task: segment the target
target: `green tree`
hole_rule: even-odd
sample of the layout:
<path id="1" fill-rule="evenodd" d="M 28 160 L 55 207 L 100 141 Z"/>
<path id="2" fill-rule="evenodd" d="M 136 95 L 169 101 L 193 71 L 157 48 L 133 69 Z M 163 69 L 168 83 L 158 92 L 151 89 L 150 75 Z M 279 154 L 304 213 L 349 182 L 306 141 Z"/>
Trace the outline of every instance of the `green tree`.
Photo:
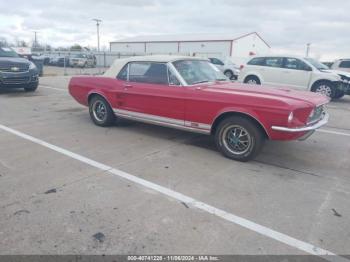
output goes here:
<path id="1" fill-rule="evenodd" d="M 81 51 L 82 50 L 82 46 L 78 44 L 73 44 L 75 45 L 71 46 L 70 50 L 73 51 Z"/>

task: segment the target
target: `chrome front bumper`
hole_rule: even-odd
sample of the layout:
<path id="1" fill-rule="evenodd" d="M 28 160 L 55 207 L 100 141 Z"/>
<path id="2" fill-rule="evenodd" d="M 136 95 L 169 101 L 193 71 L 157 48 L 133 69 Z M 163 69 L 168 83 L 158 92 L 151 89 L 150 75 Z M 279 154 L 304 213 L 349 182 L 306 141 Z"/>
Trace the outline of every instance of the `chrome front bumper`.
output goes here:
<path id="1" fill-rule="evenodd" d="M 276 131 L 289 132 L 294 132 L 292 133 L 299 132 L 304 132 L 313 131 L 319 128 L 328 123 L 329 118 L 329 114 L 326 113 L 323 118 L 319 121 L 311 125 L 301 127 L 293 128 L 284 127 L 278 126 L 272 126 L 272 129 Z"/>

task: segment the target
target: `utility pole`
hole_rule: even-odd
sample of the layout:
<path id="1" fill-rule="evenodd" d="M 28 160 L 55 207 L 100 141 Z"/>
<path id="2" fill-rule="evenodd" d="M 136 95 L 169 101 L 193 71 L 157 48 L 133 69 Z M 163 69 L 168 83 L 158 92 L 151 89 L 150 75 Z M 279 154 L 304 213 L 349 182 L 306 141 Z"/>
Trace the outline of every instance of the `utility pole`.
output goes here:
<path id="1" fill-rule="evenodd" d="M 34 31 L 34 48 L 38 47 L 37 46 L 37 31 Z"/>
<path id="2" fill-rule="evenodd" d="M 100 49 L 100 40 L 99 29 L 100 23 L 103 21 L 100 19 L 91 19 L 96 22 L 97 30 L 97 50 L 99 53 Z"/>
<path id="3" fill-rule="evenodd" d="M 307 43 L 306 53 L 306 57 L 308 57 L 309 56 L 310 48 L 311 43 Z"/>

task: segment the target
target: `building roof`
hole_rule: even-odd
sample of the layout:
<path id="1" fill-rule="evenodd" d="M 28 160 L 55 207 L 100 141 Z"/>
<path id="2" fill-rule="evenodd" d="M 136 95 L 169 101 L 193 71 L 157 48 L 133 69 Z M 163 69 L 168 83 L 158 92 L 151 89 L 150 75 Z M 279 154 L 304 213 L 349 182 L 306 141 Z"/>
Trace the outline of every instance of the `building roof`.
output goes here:
<path id="1" fill-rule="evenodd" d="M 239 36 L 231 34 L 190 34 L 168 35 L 147 35 L 131 37 L 111 42 L 112 43 L 137 43 L 158 42 L 187 42 L 210 41 L 231 41 L 246 37 L 254 34 L 258 36 L 266 45 L 270 47 L 262 37 L 256 32 L 252 32 L 247 34 Z"/>

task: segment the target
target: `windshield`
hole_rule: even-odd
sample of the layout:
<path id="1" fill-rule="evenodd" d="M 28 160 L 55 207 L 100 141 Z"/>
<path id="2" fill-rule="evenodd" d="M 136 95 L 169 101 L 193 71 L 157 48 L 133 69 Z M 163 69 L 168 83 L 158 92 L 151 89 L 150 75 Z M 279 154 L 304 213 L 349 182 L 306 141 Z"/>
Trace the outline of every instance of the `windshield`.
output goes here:
<path id="1" fill-rule="evenodd" d="M 192 85 L 200 83 L 220 81 L 228 81 L 225 75 L 218 69 L 213 65 L 207 61 L 201 60 L 182 60 L 173 62 L 173 64 L 179 73 L 188 85 Z"/>
<path id="2" fill-rule="evenodd" d="M 305 60 L 306 60 L 310 63 L 315 67 L 320 70 L 328 70 L 329 68 L 325 65 L 314 59 L 310 58 L 305 58 Z"/>
<path id="3" fill-rule="evenodd" d="M 13 49 L 6 47 L 0 47 L 0 57 L 18 57 L 18 55 Z"/>

